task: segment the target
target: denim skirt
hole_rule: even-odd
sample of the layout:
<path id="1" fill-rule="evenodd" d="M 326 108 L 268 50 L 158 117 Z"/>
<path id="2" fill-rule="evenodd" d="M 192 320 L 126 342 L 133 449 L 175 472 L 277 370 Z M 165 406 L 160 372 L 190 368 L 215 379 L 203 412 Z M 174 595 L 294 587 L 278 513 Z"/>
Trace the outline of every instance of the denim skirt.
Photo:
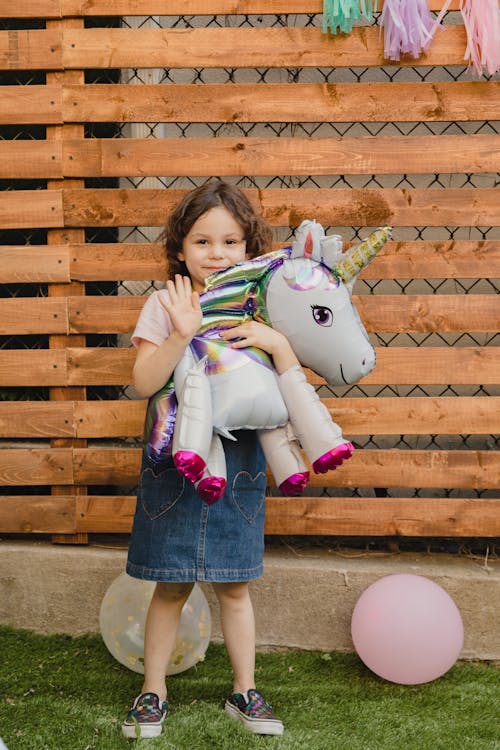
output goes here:
<path id="1" fill-rule="evenodd" d="M 227 465 L 227 487 L 224 496 L 210 507 L 200 499 L 193 485 L 177 472 L 171 459 L 157 467 L 144 455 L 143 459 L 135 515 L 128 553 L 127 572 L 134 577 L 151 581 L 191 582 L 195 581 L 236 582 L 252 580 L 261 576 L 263 572 L 266 471 L 265 460 L 255 431 L 234 431 L 235 441 L 222 439 Z"/>

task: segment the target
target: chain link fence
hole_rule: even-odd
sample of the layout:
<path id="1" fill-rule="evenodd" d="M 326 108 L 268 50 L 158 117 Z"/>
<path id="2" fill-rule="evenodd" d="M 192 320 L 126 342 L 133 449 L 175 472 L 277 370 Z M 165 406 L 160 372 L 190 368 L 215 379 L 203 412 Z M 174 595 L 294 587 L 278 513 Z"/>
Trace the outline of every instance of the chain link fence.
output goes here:
<path id="1" fill-rule="evenodd" d="M 364 122 L 360 111 L 359 122 L 325 123 L 281 122 L 255 123 L 177 123 L 89 124 L 84 127 L 86 138 L 173 138 L 235 136 L 296 137 L 300 138 L 386 135 L 499 134 L 499 121 L 399 122 Z M 351 67 L 305 68 L 207 68 L 104 70 L 86 71 L 86 83 L 162 84 L 311 83 L 470 81 L 473 74 L 464 66 L 411 67 L 392 65 L 386 68 Z M 259 177 L 252 175 L 227 179 L 242 188 L 490 188 L 498 186 L 500 174 L 441 174 L 333 175 L 316 175 Z M 287 15 L 161 16 L 86 19 L 86 26 L 142 28 L 259 27 L 321 26 L 321 14 Z M 359 295 L 410 294 L 499 294 L 498 278 L 452 279 L 434 278 L 421 280 L 357 280 L 355 291 Z M 498 435 L 469 435 L 465 429 L 463 435 L 369 435 L 349 436 L 361 448 L 436 449 L 477 450 L 498 449 Z M 362 382 L 353 386 L 332 389 L 322 386 L 321 395 L 330 397 L 405 396 L 490 396 L 499 394 L 498 387 L 479 384 L 472 386 L 364 386 Z M 371 335 L 372 341 L 378 347 L 416 346 L 499 346 L 500 334 L 493 332 L 482 334 L 397 333 Z M 397 228 L 396 240 L 491 240 L 500 238 L 500 227 L 448 227 L 415 226 Z M 374 494 L 401 497 L 493 497 L 492 491 L 427 488 L 342 488 L 321 488 L 317 494 L 368 497 Z M 96 188 L 191 188 L 203 183 L 206 177 L 159 177 L 85 180 L 86 186 Z M 86 229 L 86 239 L 90 242 L 148 242 L 157 239 L 159 228 L 139 226 L 118 229 Z M 159 286 L 158 282 L 132 282 L 125 279 L 117 283 L 87 283 L 87 294 L 147 294 Z M 42 244 L 46 242 L 45 230 L 0 231 L 3 244 Z M 0 139 L 45 139 L 45 128 L 41 126 L 0 126 Z M 45 348 L 49 344 L 46 336 L 0 337 L 1 348 Z M 47 285 L 10 284 L 0 287 L 2 296 L 46 296 Z M 44 73 L 28 72 L 0 73 L 0 83 L 26 85 L 45 83 Z M 134 398 L 132 388 L 88 387 L 88 399 Z M 5 389 L 0 398 L 47 399 L 47 389 Z M 87 336 L 88 346 L 130 346 L 129 336 Z M 341 234 L 345 243 L 366 236 L 369 227 L 324 227 Z M 18 181 L 0 183 L 0 189 L 45 189 L 45 181 Z M 44 22 L 4 22 L 0 28 L 44 28 Z M 285 242 L 293 239 L 295 226 L 275 231 L 275 240 Z M 452 12 L 446 15 L 444 24 L 461 23 L 460 14 Z M 380 14 L 376 14 L 372 24 L 378 25 Z"/>

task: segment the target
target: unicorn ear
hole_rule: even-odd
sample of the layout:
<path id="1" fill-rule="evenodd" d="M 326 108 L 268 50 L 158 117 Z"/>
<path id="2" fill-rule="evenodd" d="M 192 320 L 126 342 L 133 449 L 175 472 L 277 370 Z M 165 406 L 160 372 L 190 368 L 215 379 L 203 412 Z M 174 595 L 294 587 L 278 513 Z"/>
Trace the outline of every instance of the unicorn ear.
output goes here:
<path id="1" fill-rule="evenodd" d="M 323 263 L 329 268 L 331 269 L 342 259 L 342 239 L 340 235 L 334 235 L 325 236 L 321 241 L 321 251 Z"/>
<path id="2" fill-rule="evenodd" d="M 306 220 L 301 223 L 297 230 L 295 239 L 292 245 L 291 258 L 308 258 L 320 262 L 321 260 L 321 241 L 325 234 L 322 225 L 313 220 Z"/>

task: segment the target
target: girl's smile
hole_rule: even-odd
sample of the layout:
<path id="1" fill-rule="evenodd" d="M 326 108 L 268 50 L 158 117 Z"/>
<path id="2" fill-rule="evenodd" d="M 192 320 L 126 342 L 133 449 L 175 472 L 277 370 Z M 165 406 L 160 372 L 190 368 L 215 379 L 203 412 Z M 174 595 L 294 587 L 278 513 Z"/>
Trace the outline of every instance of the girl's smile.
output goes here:
<path id="1" fill-rule="evenodd" d="M 246 253 L 246 242 L 242 227 L 227 209 L 223 206 L 217 206 L 207 211 L 199 217 L 183 240 L 182 250 L 177 257 L 185 263 L 195 291 L 203 292 L 206 279 L 210 274 L 227 268 L 245 259 Z"/>

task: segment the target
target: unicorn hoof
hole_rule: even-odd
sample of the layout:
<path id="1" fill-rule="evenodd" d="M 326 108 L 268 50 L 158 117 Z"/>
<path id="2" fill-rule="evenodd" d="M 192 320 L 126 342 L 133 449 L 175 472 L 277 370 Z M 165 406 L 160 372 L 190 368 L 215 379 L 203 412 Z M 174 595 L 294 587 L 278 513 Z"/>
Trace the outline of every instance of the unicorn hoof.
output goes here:
<path id="1" fill-rule="evenodd" d="M 197 487 L 197 492 L 199 496 L 206 504 L 211 505 L 218 501 L 224 494 L 226 487 L 226 481 L 223 477 L 210 476 L 200 481 Z"/>
<path id="2" fill-rule="evenodd" d="M 314 472 L 317 474 L 321 474 L 325 473 L 329 470 L 334 470 L 346 460 L 351 457 L 355 449 L 354 444 L 347 442 L 337 446 L 321 456 L 312 464 Z"/>
<path id="3" fill-rule="evenodd" d="M 293 474 L 280 484 L 280 489 L 285 496 L 297 496 L 301 494 L 307 485 L 309 480 L 309 472 L 307 471 Z"/>
<path id="4" fill-rule="evenodd" d="M 202 457 L 191 451 L 180 450 L 176 452 L 173 458 L 175 466 L 180 473 L 193 483 L 199 480 L 202 476 L 206 467 L 206 464 Z"/>

